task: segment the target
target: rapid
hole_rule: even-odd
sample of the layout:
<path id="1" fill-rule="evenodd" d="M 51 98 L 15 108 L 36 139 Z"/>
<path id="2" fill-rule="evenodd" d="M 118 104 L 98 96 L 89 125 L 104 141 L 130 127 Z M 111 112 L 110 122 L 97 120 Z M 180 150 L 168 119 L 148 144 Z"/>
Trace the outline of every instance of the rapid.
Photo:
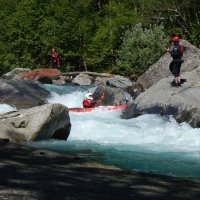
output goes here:
<path id="1" fill-rule="evenodd" d="M 173 117 L 165 118 L 155 115 L 145 115 L 135 118 L 126 120 L 120 118 L 121 111 L 106 111 L 96 110 L 96 111 L 85 113 L 69 113 L 72 126 L 71 132 L 67 141 L 52 140 L 33 142 L 27 144 L 39 148 L 48 149 L 68 154 L 72 154 L 85 159 L 97 161 L 103 163 L 117 166 L 126 170 L 131 170 L 172 176 L 193 179 L 200 179 L 200 134 L 199 129 L 191 128 L 187 123 L 177 124 Z M 40 85 L 52 93 L 52 97 L 47 101 L 50 103 L 60 103 L 65 105 L 70 108 L 77 107 L 82 107 L 82 102 L 87 91 L 93 92 L 96 88 L 91 88 L 72 86 Z M 0 104 L 0 113 L 17 109 L 8 105 Z"/>

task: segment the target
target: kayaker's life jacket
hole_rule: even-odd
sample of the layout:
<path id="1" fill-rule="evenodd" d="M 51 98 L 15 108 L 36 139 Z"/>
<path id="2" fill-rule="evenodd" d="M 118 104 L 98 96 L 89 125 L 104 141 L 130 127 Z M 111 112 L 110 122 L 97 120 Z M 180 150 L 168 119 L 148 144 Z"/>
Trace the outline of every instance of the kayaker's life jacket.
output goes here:
<path id="1" fill-rule="evenodd" d="M 174 61 L 175 60 L 182 59 L 183 54 L 185 50 L 185 46 L 178 44 L 174 46 L 171 52 L 171 55 Z"/>
<path id="2" fill-rule="evenodd" d="M 95 106 L 96 105 L 96 101 L 92 101 L 88 99 L 85 99 L 83 102 L 83 107 L 86 108 L 91 108 Z"/>

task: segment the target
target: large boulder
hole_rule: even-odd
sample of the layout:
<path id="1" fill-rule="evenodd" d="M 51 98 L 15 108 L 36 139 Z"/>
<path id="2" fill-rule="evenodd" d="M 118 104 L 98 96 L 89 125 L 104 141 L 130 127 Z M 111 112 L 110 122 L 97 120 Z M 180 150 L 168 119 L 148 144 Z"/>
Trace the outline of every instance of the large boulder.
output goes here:
<path id="1" fill-rule="evenodd" d="M 69 82 L 69 81 L 68 77 L 64 76 L 60 76 L 60 77 L 61 78 L 52 80 L 52 84 L 57 85 L 64 85 Z"/>
<path id="2" fill-rule="evenodd" d="M 125 91 L 129 93 L 133 98 L 134 100 L 140 93 L 144 92 L 144 90 L 143 86 L 136 82 L 133 82 L 133 85 L 126 88 L 125 87 Z"/>
<path id="3" fill-rule="evenodd" d="M 116 76 L 112 77 L 108 80 L 107 80 L 106 84 L 113 87 L 125 89 L 125 88 L 130 87 L 134 84 L 133 83 L 130 79 L 123 76 L 118 75 L 114 75 Z"/>
<path id="4" fill-rule="evenodd" d="M 37 69 L 27 72 L 22 73 L 20 74 L 21 78 L 19 79 L 24 80 L 39 81 L 39 82 L 44 83 L 51 84 L 53 79 L 59 79 L 61 74 L 61 71 L 57 69 L 52 69 L 44 68 L 40 68 L 42 69 Z"/>
<path id="5" fill-rule="evenodd" d="M 144 89 L 147 89 L 156 83 L 163 78 L 165 78 L 171 76 L 171 73 L 169 69 L 169 65 L 172 60 L 172 59 L 169 53 L 166 53 L 162 58 L 161 56 L 160 60 L 151 66 L 143 75 L 138 78 L 137 83 L 143 86 Z M 187 47 L 186 48 L 183 59 L 184 59 L 184 63 L 182 65 L 181 69 L 181 73 L 186 72 L 192 71 L 194 69 L 200 66 L 200 49 L 197 48 L 188 42 L 184 40 L 181 40 L 181 44 L 182 44 Z"/>
<path id="6" fill-rule="evenodd" d="M 123 117 L 128 118 L 135 117 L 142 114 L 147 113 L 166 115 L 173 115 L 178 122 L 187 122 L 193 127 L 200 127 L 200 67 L 192 71 L 184 73 L 183 76 L 188 80 L 180 87 L 171 87 L 171 83 L 173 79 L 173 76 L 168 77 L 161 80 L 160 81 L 138 96 L 133 104 L 124 112 Z"/>
<path id="7" fill-rule="evenodd" d="M 20 74 L 24 73 L 25 72 L 29 72 L 32 70 L 28 68 L 14 68 L 13 70 L 3 75 L 2 74 L 2 78 L 7 79 L 12 79 L 16 80 L 21 78 Z"/>
<path id="8" fill-rule="evenodd" d="M 106 86 L 98 86 L 95 91 L 93 95 L 95 100 L 99 100 L 103 93 L 104 95 L 104 97 L 101 103 L 103 105 L 122 105 L 133 102 L 133 99 L 130 94 L 123 90 L 124 89 L 117 88 Z"/>
<path id="9" fill-rule="evenodd" d="M 60 104 L 48 104 L 28 109 L 21 110 L 19 111 L 15 111 L 0 115 L 0 138 L 7 139 L 11 141 L 19 142 L 26 141 L 31 141 L 49 139 L 55 138 L 58 139 L 62 139 L 66 140 L 69 135 L 71 126 L 68 111 L 66 107 Z"/>
<path id="10" fill-rule="evenodd" d="M 135 99 L 140 93 L 144 91 L 143 86 L 138 83 L 134 82 L 133 83 L 130 79 L 120 75 L 114 75 L 114 74 L 107 77 L 97 77 L 95 80 L 95 85 L 108 86 L 115 88 L 119 88 L 124 90 L 119 90 L 121 91 L 125 90 L 127 92 Z"/>
<path id="11" fill-rule="evenodd" d="M 92 85 L 93 81 L 94 83 L 94 78 L 90 76 L 87 74 L 82 73 L 78 75 L 71 81 L 74 83 L 81 85 Z"/>
<path id="12" fill-rule="evenodd" d="M 111 78 L 115 76 L 113 75 L 112 75 L 105 77 L 97 76 L 95 79 L 94 85 L 100 85 L 104 86 L 107 85 L 107 81 Z"/>
<path id="13" fill-rule="evenodd" d="M 13 80 L 0 79 L 0 103 L 4 104 L 3 103 L 11 105 L 16 107 L 17 109 L 28 108 L 45 104 L 47 101 L 46 99 L 51 96 L 50 92 L 29 81 Z"/>

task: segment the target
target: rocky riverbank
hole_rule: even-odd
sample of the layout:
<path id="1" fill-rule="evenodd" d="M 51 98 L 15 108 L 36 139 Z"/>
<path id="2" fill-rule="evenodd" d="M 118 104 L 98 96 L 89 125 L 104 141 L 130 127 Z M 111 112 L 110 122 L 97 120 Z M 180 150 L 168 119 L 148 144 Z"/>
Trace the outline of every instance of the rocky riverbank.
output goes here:
<path id="1" fill-rule="evenodd" d="M 16 144 L 10 143 L 5 140 L 1 140 L 0 169 L 0 199 L 19 200 L 24 199 L 31 200 L 35 199 L 46 200 L 56 199 L 63 200 L 68 200 L 82 199 L 87 200 L 102 199 L 143 200 L 149 199 L 150 200 L 163 200 L 167 199 L 180 200 L 195 200 L 200 199 L 200 182 L 181 179 L 171 177 L 147 174 L 134 172 L 134 173 L 127 172 L 117 168 L 83 160 L 82 158 L 65 155 L 49 151 L 36 149 Z"/>

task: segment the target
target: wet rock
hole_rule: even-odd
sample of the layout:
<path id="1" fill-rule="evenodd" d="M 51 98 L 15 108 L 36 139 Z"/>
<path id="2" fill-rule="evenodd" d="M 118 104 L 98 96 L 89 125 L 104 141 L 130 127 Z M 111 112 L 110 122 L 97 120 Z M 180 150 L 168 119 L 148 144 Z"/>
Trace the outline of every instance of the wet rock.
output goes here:
<path id="1" fill-rule="evenodd" d="M 42 77 L 38 78 L 38 81 L 43 84 L 52 84 L 53 82 L 53 80 L 47 76 Z"/>
<path id="2" fill-rule="evenodd" d="M 93 81 L 94 83 L 94 78 L 88 75 L 89 74 L 83 74 L 83 73 L 78 75 L 71 81 L 74 83 L 76 83 L 80 85 L 92 85 Z"/>
<path id="3" fill-rule="evenodd" d="M 69 135 L 71 126 L 68 111 L 66 107 L 60 104 L 48 104 L 36 107 L 7 113 L 0 115 L 0 138 L 6 139 L 17 142 L 30 141 L 49 139 L 55 138 L 58 139 L 62 139 L 66 140 Z"/>
<path id="4" fill-rule="evenodd" d="M 126 91 L 135 99 L 140 93 L 144 92 L 143 86 L 138 83 L 134 82 L 132 86 L 127 87 L 125 90 Z"/>
<path id="5" fill-rule="evenodd" d="M 69 78 L 64 76 L 60 76 L 60 78 L 56 80 L 52 80 L 52 83 L 56 85 L 65 85 L 68 81 L 69 83 Z"/>
<path id="6" fill-rule="evenodd" d="M 131 87 L 133 84 L 131 80 L 123 76 L 117 75 L 113 77 L 106 81 L 106 84 L 113 87 L 120 88 L 124 89 L 128 87 Z"/>
<path id="7" fill-rule="evenodd" d="M 112 77 L 112 75 L 109 77 L 98 77 L 100 76 L 96 77 L 94 85 L 95 84 L 96 85 L 100 85 L 105 86 L 106 85 L 108 80 Z M 113 74 L 113 76 L 114 76 L 114 75 Z"/>
<path id="8" fill-rule="evenodd" d="M 108 86 L 98 86 L 93 95 L 95 100 L 99 100 L 103 93 L 104 95 L 104 97 L 101 103 L 103 105 L 122 105 L 127 104 L 133 102 L 133 99 L 130 94 L 123 90 L 124 89 L 110 87 Z"/>
<path id="9" fill-rule="evenodd" d="M 173 80 L 172 76 L 161 80 L 148 89 L 144 92 L 139 95 L 134 102 L 129 108 L 124 111 L 123 118 L 129 118 L 138 116 L 138 115 L 147 113 L 154 114 L 169 115 L 173 115 L 178 122 L 187 122 L 193 127 L 200 127 L 200 75 L 199 70 L 200 72 L 200 67 L 190 72 L 183 73 L 184 78 L 188 81 L 182 84 L 181 87 L 174 87 L 170 84 Z"/>
<path id="10" fill-rule="evenodd" d="M 25 72 L 22 74 L 21 75 L 21 79 L 23 80 L 40 81 L 41 83 L 49 83 L 49 80 L 58 79 L 60 78 L 61 72 L 60 70 L 56 69 L 40 68 L 42 69 L 36 69 L 29 72 Z M 45 81 L 46 79 L 46 82 Z"/>
<path id="11" fill-rule="evenodd" d="M 21 79 L 20 73 L 21 74 L 25 72 L 29 72 L 32 70 L 28 68 L 14 68 L 13 70 L 3 75 L 2 78 L 7 79 L 15 79 L 13 80 Z"/>
<path id="12" fill-rule="evenodd" d="M 16 107 L 17 109 L 28 108 L 45 104 L 47 101 L 46 99 L 52 95 L 48 91 L 29 81 L 16 80 L 12 80 L 0 79 L 0 103 L 4 104 L 3 103 L 11 105 Z"/>

